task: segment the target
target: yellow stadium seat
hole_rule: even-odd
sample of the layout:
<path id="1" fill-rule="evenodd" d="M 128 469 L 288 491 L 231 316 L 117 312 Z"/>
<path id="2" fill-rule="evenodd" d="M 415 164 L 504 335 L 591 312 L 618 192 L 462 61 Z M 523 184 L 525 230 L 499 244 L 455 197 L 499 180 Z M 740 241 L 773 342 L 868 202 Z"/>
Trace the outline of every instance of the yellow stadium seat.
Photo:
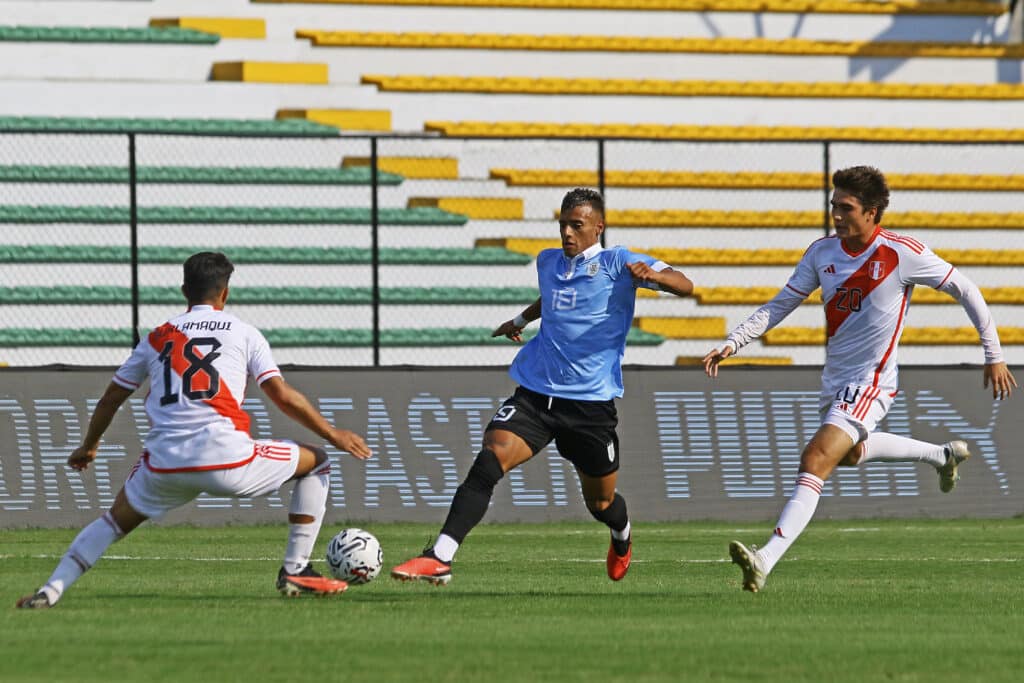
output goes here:
<path id="1" fill-rule="evenodd" d="M 378 158 L 378 168 L 383 171 L 397 174 L 406 178 L 417 179 L 458 179 L 458 159 L 453 157 L 405 157 L 387 156 Z M 342 162 L 342 167 L 369 166 L 370 162 L 370 157 L 345 157 Z"/>
<path id="2" fill-rule="evenodd" d="M 453 49 L 512 51 L 518 50 L 568 52 L 702 53 L 727 54 L 759 54 L 907 58 L 943 58 L 1024 59 L 1024 45 L 997 43 L 984 44 L 913 41 L 836 41 L 789 38 L 782 39 L 717 37 L 713 38 L 612 36 L 596 35 L 538 35 L 520 34 L 330 31 L 311 29 L 298 29 L 295 38 L 310 40 L 315 47 Z"/>
<path id="3" fill-rule="evenodd" d="M 919 127 L 913 128 L 883 128 L 806 126 L 712 126 L 681 124 L 614 123 L 596 124 L 585 123 L 449 121 L 427 121 L 424 125 L 425 131 L 458 137 L 487 138 L 545 137 L 571 139 L 582 138 L 666 139 L 671 140 L 722 140 L 731 141 L 754 140 L 789 141 L 808 140 L 914 142 L 1024 142 L 1024 127 L 947 129 Z"/>
<path id="4" fill-rule="evenodd" d="M 329 109 L 281 109 L 276 112 L 276 119 L 299 118 L 326 125 L 334 126 L 342 130 L 390 132 L 392 124 L 391 112 L 387 110 Z"/>
<path id="5" fill-rule="evenodd" d="M 824 181 L 822 172 L 679 171 L 638 170 L 606 170 L 604 180 L 606 187 L 706 188 L 725 189 L 823 189 Z M 889 187 L 894 190 L 941 191 L 1024 191 L 1024 175 L 966 174 L 894 174 L 886 174 Z M 540 186 L 545 187 L 594 186 L 598 184 L 597 171 L 582 169 L 521 169 L 495 168 L 490 170 L 490 178 L 505 181 L 508 186 Z"/>
<path id="6" fill-rule="evenodd" d="M 216 34 L 223 38 L 256 39 L 264 39 L 266 35 L 266 27 L 265 20 L 260 18 L 177 17 L 179 18 L 158 18 L 149 20 L 149 27 L 173 27 L 189 29 Z"/>
<path id="7" fill-rule="evenodd" d="M 238 62 L 215 62 L 211 72 L 211 80 L 218 81 L 281 83 L 328 84 L 328 65 L 317 63 L 298 63 L 242 61 Z"/>
<path id="8" fill-rule="evenodd" d="M 380 91 L 503 94 L 704 97 L 801 98 L 830 99 L 900 99 L 1017 100 L 1024 99 L 1024 85 L 1001 83 L 992 84 L 936 83 L 917 84 L 873 82 L 719 81 L 697 80 L 674 81 L 657 79 L 613 79 L 509 76 L 505 77 L 480 76 L 364 75 L 361 80 L 362 84 L 375 85 Z"/>
<path id="9" fill-rule="evenodd" d="M 407 202 L 408 208 L 423 207 L 435 207 L 448 212 L 464 215 L 474 219 L 487 220 L 521 220 L 523 216 L 523 200 L 519 198 L 493 197 L 410 197 Z"/>

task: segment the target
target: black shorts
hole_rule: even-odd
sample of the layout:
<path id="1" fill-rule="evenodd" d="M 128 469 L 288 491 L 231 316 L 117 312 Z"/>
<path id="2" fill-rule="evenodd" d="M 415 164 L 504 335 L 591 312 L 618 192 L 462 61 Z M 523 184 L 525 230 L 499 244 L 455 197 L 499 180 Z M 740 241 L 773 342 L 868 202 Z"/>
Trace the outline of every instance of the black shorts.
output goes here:
<path id="1" fill-rule="evenodd" d="M 618 420 L 614 401 L 583 401 L 546 396 L 519 386 L 511 398 L 506 400 L 489 422 L 486 430 L 500 429 L 511 432 L 522 438 L 535 454 L 554 440 L 559 453 L 586 475 L 599 478 L 619 469 L 619 443 L 616 430 Z"/>

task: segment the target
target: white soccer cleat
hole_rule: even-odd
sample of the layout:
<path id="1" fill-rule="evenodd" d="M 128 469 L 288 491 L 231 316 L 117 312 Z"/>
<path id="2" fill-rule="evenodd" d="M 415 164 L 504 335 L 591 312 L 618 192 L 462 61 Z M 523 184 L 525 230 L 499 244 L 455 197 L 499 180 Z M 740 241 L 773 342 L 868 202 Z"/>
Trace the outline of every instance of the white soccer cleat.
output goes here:
<path id="1" fill-rule="evenodd" d="M 940 480 L 939 484 L 941 492 L 948 493 L 954 489 L 960 477 L 958 470 L 958 466 L 969 458 L 971 454 L 965 441 L 959 440 L 954 440 L 943 445 L 946 452 L 946 464 L 937 469 Z"/>
<path id="2" fill-rule="evenodd" d="M 729 550 L 732 562 L 740 566 L 743 573 L 743 589 L 754 593 L 759 592 L 766 582 L 767 574 L 764 568 L 763 561 L 756 551 L 749 549 L 738 541 L 732 541 L 729 546 Z"/>

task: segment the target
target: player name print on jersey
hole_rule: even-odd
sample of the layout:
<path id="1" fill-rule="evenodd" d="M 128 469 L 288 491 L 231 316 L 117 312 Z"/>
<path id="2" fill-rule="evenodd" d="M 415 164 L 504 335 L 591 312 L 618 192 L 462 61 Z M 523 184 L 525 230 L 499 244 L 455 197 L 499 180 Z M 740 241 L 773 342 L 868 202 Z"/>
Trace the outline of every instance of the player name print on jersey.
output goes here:
<path id="1" fill-rule="evenodd" d="M 230 331 L 233 324 L 229 321 L 219 320 L 195 320 L 180 323 L 175 327 L 182 332 L 191 331 L 217 331 L 219 330 Z"/>

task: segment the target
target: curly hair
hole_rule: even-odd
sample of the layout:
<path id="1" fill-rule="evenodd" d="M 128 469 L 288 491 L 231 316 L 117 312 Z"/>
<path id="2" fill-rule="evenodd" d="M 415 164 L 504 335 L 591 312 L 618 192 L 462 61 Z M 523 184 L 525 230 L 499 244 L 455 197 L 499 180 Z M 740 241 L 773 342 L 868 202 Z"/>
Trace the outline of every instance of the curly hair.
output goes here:
<path id="1" fill-rule="evenodd" d="M 599 214 L 603 221 L 605 210 L 603 197 L 598 191 L 587 188 L 575 188 L 566 194 L 563 199 L 561 206 L 561 212 L 569 211 L 579 206 L 587 205 L 591 207 L 593 211 Z"/>

